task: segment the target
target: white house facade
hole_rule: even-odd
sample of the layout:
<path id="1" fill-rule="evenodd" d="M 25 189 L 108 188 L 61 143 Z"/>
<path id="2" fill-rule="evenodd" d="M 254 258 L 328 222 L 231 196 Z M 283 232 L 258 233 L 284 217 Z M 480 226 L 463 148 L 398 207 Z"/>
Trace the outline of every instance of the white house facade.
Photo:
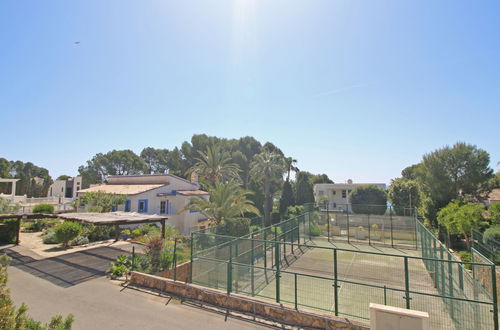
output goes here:
<path id="1" fill-rule="evenodd" d="M 88 192 L 99 191 L 109 193 L 126 195 L 127 197 L 125 204 L 118 207 L 117 211 L 133 212 L 151 214 L 165 215 L 169 218 L 166 223 L 176 227 L 180 233 L 187 235 L 192 231 L 202 228 L 207 225 L 206 217 L 197 212 L 183 211 L 193 198 L 203 198 L 208 199 L 208 193 L 199 189 L 199 185 L 171 174 L 155 174 L 153 175 L 140 175 L 112 176 L 108 177 L 108 183 L 81 190 L 78 193 L 78 197 Z"/>
<path id="2" fill-rule="evenodd" d="M 352 212 L 349 201 L 349 195 L 354 188 L 358 186 L 374 185 L 384 190 L 387 190 L 386 184 L 382 183 L 353 183 L 352 180 L 348 180 L 347 183 L 331 184 L 314 184 L 313 189 L 316 202 L 320 200 L 320 199 L 328 201 L 328 208 L 331 210 L 339 210 Z"/>
<path id="3" fill-rule="evenodd" d="M 47 193 L 47 197 L 55 197 L 62 198 L 75 199 L 77 195 L 77 192 L 81 189 L 82 185 L 82 177 L 78 176 L 76 177 L 70 178 L 66 180 L 55 180 L 49 188 Z"/>

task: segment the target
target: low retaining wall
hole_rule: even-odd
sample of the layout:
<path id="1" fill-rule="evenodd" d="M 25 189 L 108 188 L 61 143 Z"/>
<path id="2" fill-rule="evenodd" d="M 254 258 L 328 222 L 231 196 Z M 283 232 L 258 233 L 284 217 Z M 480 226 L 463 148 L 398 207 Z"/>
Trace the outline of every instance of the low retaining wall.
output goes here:
<path id="1" fill-rule="evenodd" d="M 186 262 L 181 264 L 176 267 L 176 280 L 178 281 L 185 282 L 189 282 L 190 271 L 191 267 L 191 263 L 192 262 L 188 261 Z M 157 274 L 157 276 L 173 279 L 174 277 L 174 272 L 172 268 L 168 270 L 161 273 Z"/>
<path id="2" fill-rule="evenodd" d="M 368 330 L 368 325 L 343 319 L 334 319 L 325 315 L 301 311 L 290 308 L 274 303 L 267 302 L 234 294 L 229 295 L 221 291 L 181 282 L 153 275 L 145 274 L 136 272 L 132 272 L 130 282 L 134 284 L 162 291 L 189 300 L 193 300 L 222 308 L 253 315 L 266 319 L 271 320 L 290 325 L 309 328 L 326 329 Z"/>

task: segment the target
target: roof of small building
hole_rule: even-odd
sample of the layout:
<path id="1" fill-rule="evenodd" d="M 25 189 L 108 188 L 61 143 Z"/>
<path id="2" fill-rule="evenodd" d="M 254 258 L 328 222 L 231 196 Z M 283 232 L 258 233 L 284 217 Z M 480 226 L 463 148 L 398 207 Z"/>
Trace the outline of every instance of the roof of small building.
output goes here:
<path id="1" fill-rule="evenodd" d="M 493 189 L 490 193 L 488 197 L 488 198 L 490 201 L 491 202 L 500 202 L 500 189 Z"/>
<path id="2" fill-rule="evenodd" d="M 135 195 L 164 186 L 164 184 L 127 184 L 123 185 L 117 184 L 107 184 L 105 185 L 101 185 L 92 187 L 85 189 L 79 190 L 78 193 L 96 192 L 99 191 L 107 193 L 116 194 L 131 195 Z"/>
<path id="3" fill-rule="evenodd" d="M 133 223 L 139 223 L 143 222 L 145 223 L 158 221 L 167 220 L 168 218 L 164 216 L 153 215 L 136 213 L 137 212 L 125 212 L 117 211 L 119 212 L 97 213 L 88 212 L 84 213 L 72 213 L 58 214 L 57 217 L 67 220 L 79 221 L 96 225 L 111 225 Z"/>
<path id="4" fill-rule="evenodd" d="M 178 190 L 175 192 L 181 195 L 208 195 L 208 192 L 201 190 Z"/>

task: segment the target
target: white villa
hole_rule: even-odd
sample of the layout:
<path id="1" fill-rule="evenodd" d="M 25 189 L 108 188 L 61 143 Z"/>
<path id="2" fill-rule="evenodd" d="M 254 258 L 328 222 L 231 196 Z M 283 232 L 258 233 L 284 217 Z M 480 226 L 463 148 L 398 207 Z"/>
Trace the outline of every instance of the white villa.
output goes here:
<path id="1" fill-rule="evenodd" d="M 386 184 L 382 183 L 359 183 L 355 184 L 352 180 L 348 179 L 347 183 L 323 184 L 315 184 L 313 188 L 315 199 L 317 202 L 322 196 L 326 196 L 328 201 L 328 208 L 331 210 L 348 210 L 349 212 L 353 212 L 349 203 L 349 195 L 352 190 L 353 189 L 358 186 L 370 185 L 374 185 L 384 190 L 387 190 Z"/>
<path id="2" fill-rule="evenodd" d="M 118 207 L 117 211 L 134 212 L 150 214 L 168 215 L 167 223 L 175 227 L 183 234 L 188 234 L 193 230 L 204 228 L 207 224 L 206 217 L 199 213 L 188 211 L 181 212 L 190 202 L 194 198 L 202 197 L 208 199 L 208 193 L 199 189 L 199 184 L 184 179 L 171 174 L 155 174 L 151 175 L 123 175 L 109 176 L 106 184 L 94 186 L 77 192 L 78 197 L 87 192 L 100 191 L 108 193 L 126 195 L 127 199 L 125 204 Z"/>
<path id="3" fill-rule="evenodd" d="M 47 197 L 53 197 L 73 199 L 77 198 L 77 192 L 81 189 L 82 185 L 82 177 L 78 176 L 76 177 L 70 178 L 66 180 L 55 180 L 49 188 L 47 193 Z"/>

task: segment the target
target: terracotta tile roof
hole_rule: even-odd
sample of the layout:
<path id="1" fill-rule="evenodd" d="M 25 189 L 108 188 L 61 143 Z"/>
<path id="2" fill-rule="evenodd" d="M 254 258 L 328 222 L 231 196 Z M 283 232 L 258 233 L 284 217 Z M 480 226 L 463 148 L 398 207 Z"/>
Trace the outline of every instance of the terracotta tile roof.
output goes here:
<path id="1" fill-rule="evenodd" d="M 177 190 L 176 193 L 183 195 L 208 195 L 208 192 L 207 192 L 200 190 Z"/>
<path id="2" fill-rule="evenodd" d="M 489 195 L 489 198 L 490 202 L 493 201 L 500 202 L 500 189 L 493 189 Z"/>
<path id="3" fill-rule="evenodd" d="M 102 191 L 102 192 L 114 194 L 133 195 L 145 192 L 154 189 L 164 186 L 164 184 L 139 184 L 123 185 L 115 184 L 109 185 L 102 185 L 96 186 L 78 191 L 79 194 L 82 193 Z"/>

